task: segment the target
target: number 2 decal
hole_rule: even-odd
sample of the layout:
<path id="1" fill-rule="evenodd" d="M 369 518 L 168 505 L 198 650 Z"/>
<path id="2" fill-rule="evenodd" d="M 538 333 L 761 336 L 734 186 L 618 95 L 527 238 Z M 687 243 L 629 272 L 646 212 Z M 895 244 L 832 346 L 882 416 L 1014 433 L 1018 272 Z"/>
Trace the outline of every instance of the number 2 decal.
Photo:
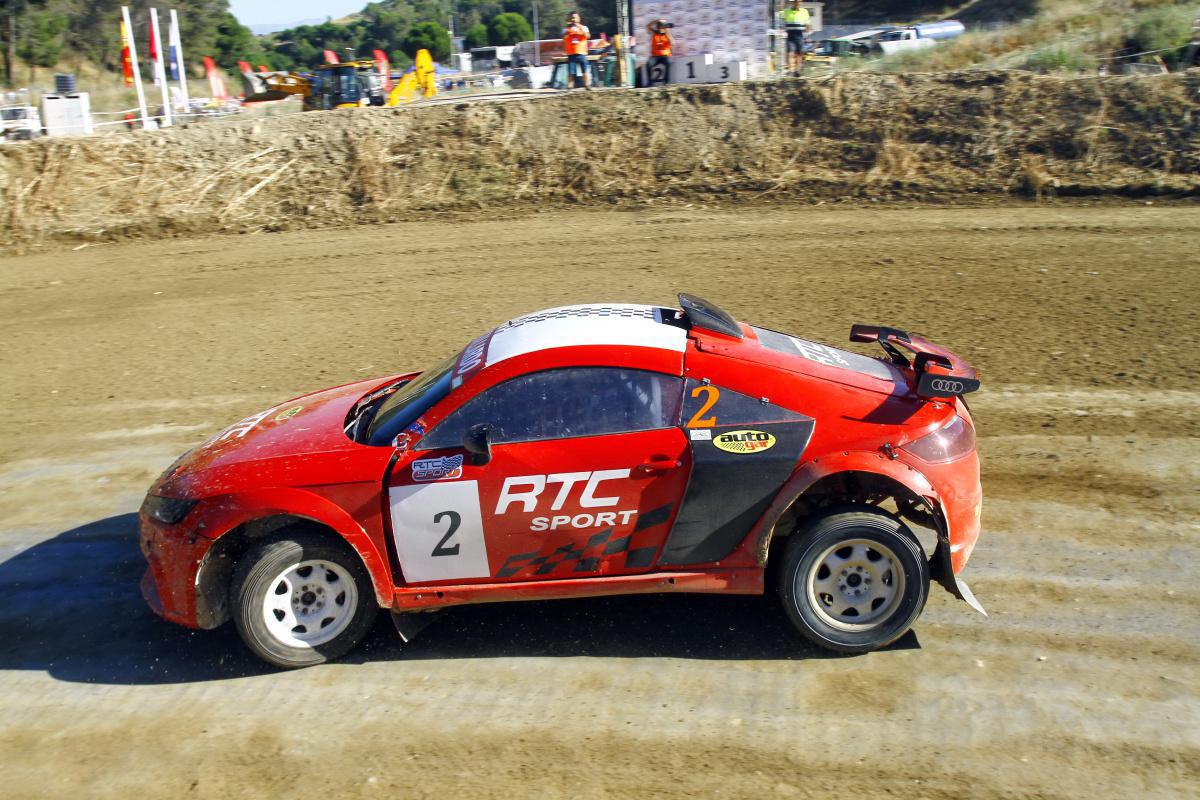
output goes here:
<path id="1" fill-rule="evenodd" d="M 693 398 L 699 398 L 703 392 L 708 396 L 704 403 L 689 420 L 687 424 L 687 428 L 705 428 L 714 427 L 717 423 L 715 415 L 707 417 L 703 416 L 711 410 L 718 400 L 720 395 L 719 389 L 711 385 L 702 385 L 694 388 L 689 395 Z"/>
<path id="2" fill-rule="evenodd" d="M 404 580 L 409 584 L 486 577 L 491 575 L 483 525 L 477 481 L 455 480 L 393 485 L 388 488 L 393 542 Z"/>
<path id="3" fill-rule="evenodd" d="M 457 543 L 449 547 L 445 545 L 454 536 L 461 524 L 461 517 L 458 512 L 447 510 L 435 514 L 433 518 L 434 524 L 438 524 L 443 518 L 449 518 L 449 529 L 437 544 L 431 553 L 431 557 L 452 556 L 459 555 L 461 545 Z"/>

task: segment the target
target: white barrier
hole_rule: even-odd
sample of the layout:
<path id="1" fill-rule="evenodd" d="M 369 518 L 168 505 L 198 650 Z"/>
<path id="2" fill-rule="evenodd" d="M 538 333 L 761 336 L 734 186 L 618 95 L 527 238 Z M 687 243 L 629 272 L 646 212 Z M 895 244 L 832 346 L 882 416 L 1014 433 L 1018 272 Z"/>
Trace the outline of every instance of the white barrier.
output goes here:
<path id="1" fill-rule="evenodd" d="M 750 71 L 747 61 L 719 59 L 711 52 L 696 56 L 675 56 L 669 58 L 669 69 L 660 63 L 652 65 L 648 62 L 642 66 L 645 86 L 657 86 L 669 84 L 695 84 L 718 83 L 748 80 Z"/>

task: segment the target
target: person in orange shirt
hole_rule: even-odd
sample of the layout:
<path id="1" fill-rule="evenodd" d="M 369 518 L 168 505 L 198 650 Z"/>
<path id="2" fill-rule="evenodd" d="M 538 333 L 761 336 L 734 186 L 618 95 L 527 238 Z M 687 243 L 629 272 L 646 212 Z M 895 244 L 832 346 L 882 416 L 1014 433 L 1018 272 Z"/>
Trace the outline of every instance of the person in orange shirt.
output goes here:
<path id="1" fill-rule="evenodd" d="M 573 12 L 568 16 L 567 25 L 563 31 L 564 52 L 567 58 L 568 86 L 573 76 L 576 88 L 580 86 L 586 89 L 591 90 L 588 60 L 588 45 L 590 34 L 588 27 L 582 24 L 579 12 Z"/>
<path id="2" fill-rule="evenodd" d="M 673 54 L 673 37 L 670 32 L 674 25 L 663 19 L 652 20 L 646 27 L 651 37 L 651 51 L 647 69 L 648 73 L 651 77 L 650 84 L 670 83 L 670 58 Z"/>

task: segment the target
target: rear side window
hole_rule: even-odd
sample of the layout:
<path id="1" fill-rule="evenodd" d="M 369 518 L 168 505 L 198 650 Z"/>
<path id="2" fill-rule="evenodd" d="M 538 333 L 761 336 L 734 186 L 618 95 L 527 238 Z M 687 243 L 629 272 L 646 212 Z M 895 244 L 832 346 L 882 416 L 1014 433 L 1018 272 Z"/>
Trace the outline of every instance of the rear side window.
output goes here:
<path id="1" fill-rule="evenodd" d="M 534 373 L 518 377 L 497 385 L 469 401 L 436 426 L 420 443 L 422 450 L 461 446 L 464 433 L 475 424 L 486 423 L 492 426 L 492 442 L 497 444 L 592 436 L 669 428 L 679 424 L 683 379 L 656 373 L 620 368 L 580 367 Z"/>

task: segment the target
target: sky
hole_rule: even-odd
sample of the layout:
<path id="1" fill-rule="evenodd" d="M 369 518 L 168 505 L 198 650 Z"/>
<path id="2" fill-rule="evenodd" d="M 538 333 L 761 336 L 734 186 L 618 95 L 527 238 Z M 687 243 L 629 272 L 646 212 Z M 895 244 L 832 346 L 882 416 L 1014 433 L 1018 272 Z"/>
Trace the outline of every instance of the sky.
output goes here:
<path id="1" fill-rule="evenodd" d="M 306 19 L 319 19 L 323 21 L 326 17 L 338 18 L 362 9 L 368 0 L 231 0 L 230 9 L 243 25 L 266 24 L 286 24 Z"/>

